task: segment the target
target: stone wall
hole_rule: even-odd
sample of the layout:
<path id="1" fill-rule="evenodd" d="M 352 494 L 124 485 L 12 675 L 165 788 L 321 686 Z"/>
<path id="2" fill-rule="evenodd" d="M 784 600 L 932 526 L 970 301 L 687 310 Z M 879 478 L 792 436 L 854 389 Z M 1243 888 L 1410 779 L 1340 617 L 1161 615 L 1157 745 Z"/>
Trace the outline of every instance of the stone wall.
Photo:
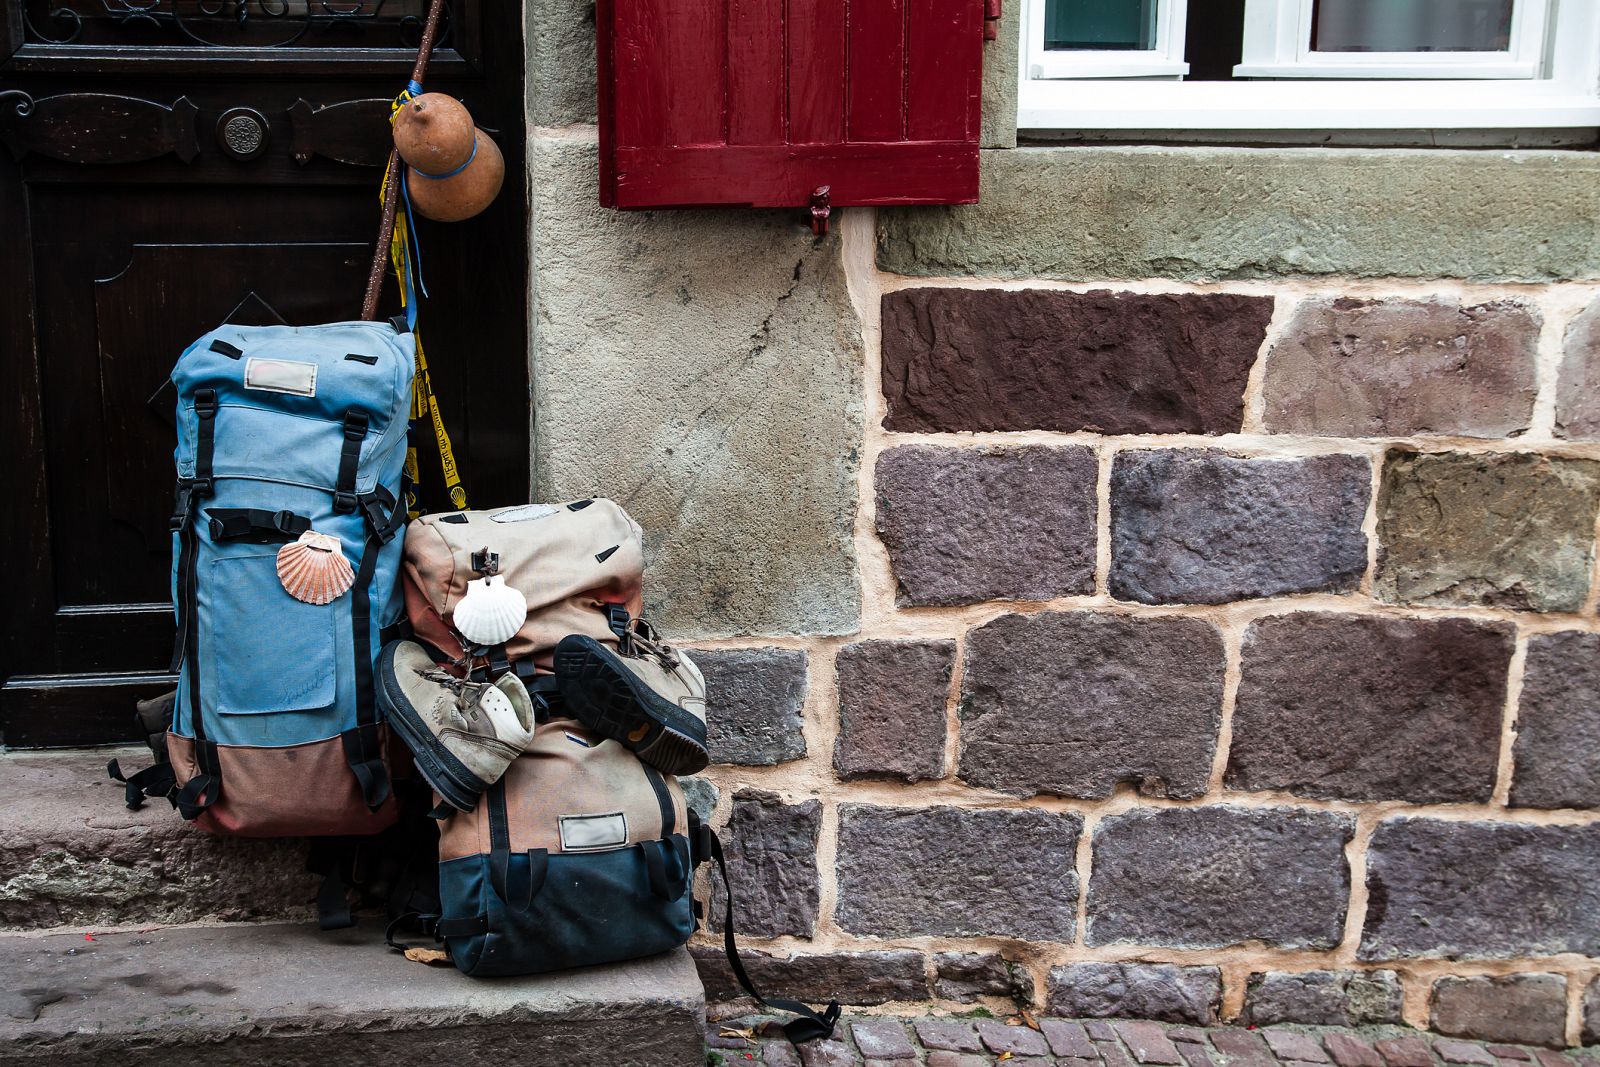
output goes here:
<path id="1" fill-rule="evenodd" d="M 1600 395 L 1587 382 L 1600 357 L 1600 161 L 1558 152 L 1074 148 L 986 150 L 980 206 L 840 212 L 832 237 L 814 241 L 797 212 L 606 212 L 595 205 L 592 73 L 570 0 L 533 0 L 532 130 L 536 494 L 616 496 L 651 530 L 651 609 L 671 635 L 700 651 L 712 688 L 713 767 L 691 786 L 697 804 L 727 829 L 737 919 L 756 980 L 784 993 L 871 1005 L 925 1001 L 1190 1022 L 1412 1023 L 1452 1034 L 1558 1045 L 1600 1035 L 1600 660 L 1595 538 L 1600 501 Z M 738 995 L 709 931 L 695 946 L 713 999 Z"/>

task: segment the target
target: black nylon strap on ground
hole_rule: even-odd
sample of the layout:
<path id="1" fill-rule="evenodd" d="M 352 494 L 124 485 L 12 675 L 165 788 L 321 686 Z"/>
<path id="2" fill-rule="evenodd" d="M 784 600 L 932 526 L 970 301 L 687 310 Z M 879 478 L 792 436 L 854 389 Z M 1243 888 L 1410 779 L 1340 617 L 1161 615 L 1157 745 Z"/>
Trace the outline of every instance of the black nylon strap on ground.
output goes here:
<path id="1" fill-rule="evenodd" d="M 721 873 L 726 901 L 724 920 L 724 949 L 731 968 L 742 989 L 761 1006 L 793 1014 L 798 1017 L 783 1025 L 785 1036 L 795 1045 L 832 1035 L 840 1014 L 839 1005 L 832 1000 L 821 1014 L 801 1002 L 777 998 L 768 999 L 757 991 L 739 956 L 735 940 L 733 894 L 720 841 L 714 831 L 697 823 L 693 829 Z"/>
<path id="2" fill-rule="evenodd" d="M 126 777 L 120 767 L 118 759 L 111 759 L 107 765 L 108 777 L 125 785 L 125 803 L 128 810 L 138 810 L 142 808 L 146 797 L 167 797 L 172 793 L 176 785 L 174 769 L 168 763 L 160 762 Z"/>

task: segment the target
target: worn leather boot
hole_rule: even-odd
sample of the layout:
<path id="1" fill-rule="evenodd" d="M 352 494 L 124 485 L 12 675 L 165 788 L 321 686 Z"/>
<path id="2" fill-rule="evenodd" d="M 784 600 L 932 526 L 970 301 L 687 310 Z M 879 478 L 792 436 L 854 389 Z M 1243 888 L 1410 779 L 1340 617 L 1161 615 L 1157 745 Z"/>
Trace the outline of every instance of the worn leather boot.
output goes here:
<path id="1" fill-rule="evenodd" d="M 420 772 L 448 806 L 471 812 L 479 796 L 498 780 L 532 740 L 535 715 L 529 694 L 517 675 L 508 672 L 492 683 L 460 680 L 438 666 L 419 643 L 401 640 L 387 644 L 380 655 L 378 697 L 386 716 L 411 749 Z"/>
<path id="2" fill-rule="evenodd" d="M 708 765 L 705 678 L 687 655 L 658 640 L 649 625 L 641 621 L 622 634 L 616 648 L 585 635 L 571 634 L 557 645 L 553 667 L 565 711 L 588 728 L 629 748 L 646 764 L 673 775 L 693 774 Z"/>

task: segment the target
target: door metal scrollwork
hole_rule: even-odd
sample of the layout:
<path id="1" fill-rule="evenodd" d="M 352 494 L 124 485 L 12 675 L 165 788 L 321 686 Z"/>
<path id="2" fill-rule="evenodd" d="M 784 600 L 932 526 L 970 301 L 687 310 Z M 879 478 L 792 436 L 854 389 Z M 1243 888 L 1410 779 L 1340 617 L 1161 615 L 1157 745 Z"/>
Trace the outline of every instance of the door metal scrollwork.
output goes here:
<path id="1" fill-rule="evenodd" d="M 194 121 L 199 109 L 186 97 L 180 97 L 169 106 L 138 98 L 96 93 L 70 93 L 35 99 L 26 93 L 15 90 L 0 92 L 0 139 L 19 160 L 31 152 L 68 163 L 115 164 L 140 162 L 172 153 L 187 164 L 199 153 Z"/>

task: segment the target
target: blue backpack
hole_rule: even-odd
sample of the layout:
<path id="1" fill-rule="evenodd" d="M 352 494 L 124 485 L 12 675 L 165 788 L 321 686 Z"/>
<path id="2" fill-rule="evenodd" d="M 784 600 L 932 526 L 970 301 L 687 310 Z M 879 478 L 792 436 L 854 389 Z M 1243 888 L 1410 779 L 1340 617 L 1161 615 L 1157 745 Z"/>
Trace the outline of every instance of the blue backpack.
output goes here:
<path id="1" fill-rule="evenodd" d="M 374 663 L 380 647 L 404 626 L 404 606 L 397 582 L 406 512 L 404 474 L 414 361 L 414 338 L 388 322 L 358 321 L 300 328 L 223 326 L 201 337 L 182 354 L 170 378 L 177 394 L 178 443 L 172 588 L 178 632 L 172 670 L 180 672 L 175 706 L 165 740 L 165 762 L 125 779 L 130 807 L 143 795 L 168 796 L 185 818 L 216 833 L 266 837 L 373 834 L 394 823 L 399 811 L 390 787 L 390 746 L 374 694 Z"/>

